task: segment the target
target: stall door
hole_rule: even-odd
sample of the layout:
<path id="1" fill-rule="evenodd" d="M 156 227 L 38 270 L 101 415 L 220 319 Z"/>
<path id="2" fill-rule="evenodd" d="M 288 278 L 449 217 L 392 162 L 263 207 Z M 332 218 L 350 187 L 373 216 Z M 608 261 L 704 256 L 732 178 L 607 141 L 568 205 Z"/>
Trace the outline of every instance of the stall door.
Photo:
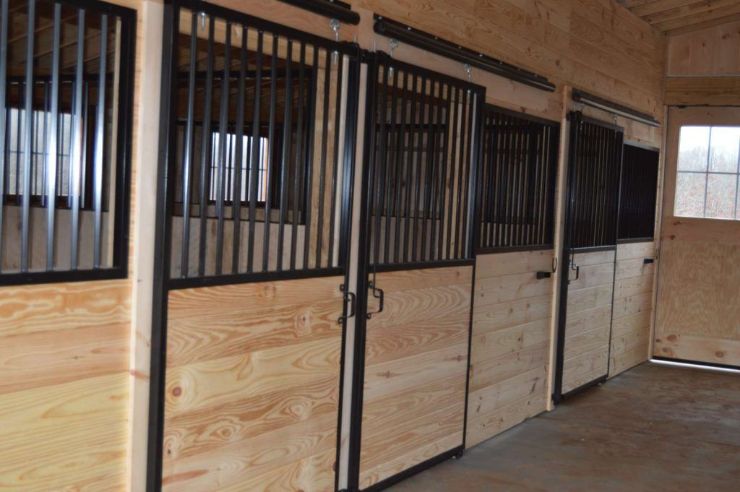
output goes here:
<path id="1" fill-rule="evenodd" d="M 352 445 L 356 485 L 360 489 L 387 485 L 406 473 L 463 451 L 473 266 L 471 261 L 472 203 L 479 103 L 483 100 L 481 88 L 392 60 L 379 53 L 369 68 L 369 109 L 372 113 L 366 139 L 364 234 L 361 249 L 364 261 L 359 278 L 366 278 L 367 312 L 357 355 L 358 387 L 355 439 Z"/>
<path id="2" fill-rule="evenodd" d="M 353 149 L 359 66 L 354 49 L 232 12 L 199 5 L 196 13 L 174 2 L 167 10 L 173 28 L 168 160 L 164 323 L 160 366 L 162 409 L 161 471 L 150 469 L 152 487 L 175 491 L 285 490 L 330 491 L 335 489 L 344 322 L 346 308 L 347 228 L 352 178 Z"/>
<path id="3" fill-rule="evenodd" d="M 563 252 L 564 259 L 561 292 L 556 380 L 554 397 L 557 402 L 562 396 L 605 379 L 608 373 L 614 282 L 620 170 L 622 156 L 623 130 L 595 120 L 589 119 L 576 112 L 570 114 L 571 127 L 567 198 Z"/>

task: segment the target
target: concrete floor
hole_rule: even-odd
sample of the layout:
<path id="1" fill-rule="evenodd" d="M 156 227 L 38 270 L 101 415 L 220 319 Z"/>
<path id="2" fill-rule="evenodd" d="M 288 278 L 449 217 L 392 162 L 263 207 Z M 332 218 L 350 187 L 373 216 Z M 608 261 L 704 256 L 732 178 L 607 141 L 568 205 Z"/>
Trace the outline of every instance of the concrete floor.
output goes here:
<path id="1" fill-rule="evenodd" d="M 448 461 L 408 479 L 390 489 L 397 492 L 422 491 L 590 491 L 683 491 L 740 492 L 740 375 L 658 365 L 646 363 L 604 384 L 566 401 L 553 412 L 543 414 L 467 451 L 462 459 Z"/>

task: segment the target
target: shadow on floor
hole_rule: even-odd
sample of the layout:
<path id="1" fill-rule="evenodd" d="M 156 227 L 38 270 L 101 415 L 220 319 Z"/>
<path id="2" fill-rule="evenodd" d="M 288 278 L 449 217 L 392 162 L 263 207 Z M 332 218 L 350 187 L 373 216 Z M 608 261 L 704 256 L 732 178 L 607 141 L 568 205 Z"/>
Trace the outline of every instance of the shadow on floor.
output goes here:
<path id="1" fill-rule="evenodd" d="M 683 491 L 740 492 L 740 375 L 645 363 L 604 384 L 565 401 L 552 412 L 543 414 L 467 451 L 462 459 L 448 461 L 408 479 L 389 489 L 397 492 L 430 491 L 630 491 Z"/>

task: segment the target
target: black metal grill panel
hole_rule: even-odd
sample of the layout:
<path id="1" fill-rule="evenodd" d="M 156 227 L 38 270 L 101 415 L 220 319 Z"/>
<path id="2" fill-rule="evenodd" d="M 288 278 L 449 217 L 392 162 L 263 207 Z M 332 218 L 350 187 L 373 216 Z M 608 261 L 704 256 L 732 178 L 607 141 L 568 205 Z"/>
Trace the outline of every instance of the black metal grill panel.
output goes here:
<path id="1" fill-rule="evenodd" d="M 483 148 L 479 183 L 478 252 L 504 251 L 512 249 L 538 249 L 552 247 L 559 140 L 559 124 L 529 117 L 491 106 L 485 106 L 483 118 Z"/>
<path id="2" fill-rule="evenodd" d="M 370 141 L 369 212 L 370 264 L 374 266 L 390 266 L 426 264 L 469 259 L 472 254 L 472 209 L 474 204 L 476 164 L 479 155 L 478 142 L 481 107 L 485 94 L 481 87 L 396 61 L 382 53 L 376 53 L 374 67 L 370 74 L 369 90 L 375 91 L 372 121 L 374 128 Z"/>

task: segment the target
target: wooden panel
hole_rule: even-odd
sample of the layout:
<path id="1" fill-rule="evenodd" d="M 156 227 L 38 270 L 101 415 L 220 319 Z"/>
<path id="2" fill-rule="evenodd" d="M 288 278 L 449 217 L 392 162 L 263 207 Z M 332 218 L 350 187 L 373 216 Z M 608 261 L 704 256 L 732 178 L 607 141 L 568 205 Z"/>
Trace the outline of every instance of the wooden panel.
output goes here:
<path id="1" fill-rule="evenodd" d="M 474 319 L 471 343 L 471 365 L 469 389 L 466 447 L 473 446 L 545 410 L 548 398 L 546 393 L 550 342 L 550 315 L 553 284 L 551 279 L 536 280 L 536 271 L 551 271 L 553 251 L 534 251 L 499 254 L 479 255 L 476 260 L 475 298 L 473 312 Z M 509 312 L 509 317 L 496 315 L 502 311 Z M 532 309 L 532 303 L 538 304 L 538 309 Z"/>
<path id="2" fill-rule="evenodd" d="M 723 106 L 740 105 L 740 77 L 667 77 L 666 82 L 665 104 L 670 105 L 704 105 Z"/>
<path id="3" fill-rule="evenodd" d="M 492 0 L 431 0 L 421 3 L 411 0 L 360 0 L 352 4 L 365 17 L 374 12 L 490 55 L 546 75 L 559 85 L 568 84 L 596 93 L 662 118 L 662 79 L 665 60 L 665 37 L 610 0 L 540 0 L 536 1 Z M 489 87 L 487 100 L 515 109 L 558 118 L 562 105 L 562 94 L 539 93 L 474 69 L 474 80 Z M 445 71 L 457 77 L 465 76 L 458 66 L 443 62 L 402 44 L 394 53 L 394 57 L 421 64 L 434 63 L 436 69 L 447 64 Z M 372 23 L 362 21 L 359 41 L 365 48 L 377 44 L 379 48 L 387 50 L 387 42 L 372 32 Z"/>
<path id="4" fill-rule="evenodd" d="M 123 490 L 127 480 L 128 349 L 130 320 L 128 295 L 130 288 L 129 281 L 110 281 L 0 288 L 0 436 L 0 488 L 8 490 L 38 491 L 61 490 Z"/>
<path id="5" fill-rule="evenodd" d="M 378 273 L 377 285 L 385 290 L 385 310 L 367 322 L 360 486 L 366 488 L 415 465 L 462 444 L 472 281 L 472 267 L 452 267 L 407 271 Z M 377 309 L 371 302 L 370 311 Z"/>
<path id="6" fill-rule="evenodd" d="M 644 258 L 655 258 L 655 242 L 650 242 L 623 244 L 617 246 L 617 252 L 614 299 L 609 370 L 609 376 L 612 377 L 636 365 L 649 359 L 650 332 L 652 317 L 654 274 L 655 276 L 655 263 L 644 264 Z"/>
<path id="7" fill-rule="evenodd" d="M 735 0 L 617 0 L 648 23 L 661 30 L 670 34 L 690 33 L 707 27 L 719 25 L 736 20 L 740 14 L 740 4 Z"/>
<path id="8" fill-rule="evenodd" d="M 665 357 L 740 366 L 740 304 L 737 299 L 740 288 L 740 222 L 708 221 L 677 221 L 664 225 L 658 294 L 654 355 Z M 713 236 L 720 231 L 711 232 L 714 225 L 722 228 L 726 235 L 725 240 L 717 240 Z"/>
<path id="9" fill-rule="evenodd" d="M 322 278 L 209 287 L 174 291 L 170 294 L 168 313 L 168 337 L 163 470 L 163 488 L 167 490 L 242 490 L 262 488 L 267 484 L 286 489 L 331 490 L 334 484 L 334 464 L 336 455 L 341 341 L 341 326 L 337 323 L 342 307 L 340 290 L 341 277 Z"/>
<path id="10" fill-rule="evenodd" d="M 580 267 L 580 276 L 575 280 L 575 274 L 571 271 L 571 281 L 568 287 L 562 389 L 563 395 L 608 373 L 608 357 L 614 285 L 615 251 L 602 251 L 600 252 L 576 253 L 573 262 Z"/>

